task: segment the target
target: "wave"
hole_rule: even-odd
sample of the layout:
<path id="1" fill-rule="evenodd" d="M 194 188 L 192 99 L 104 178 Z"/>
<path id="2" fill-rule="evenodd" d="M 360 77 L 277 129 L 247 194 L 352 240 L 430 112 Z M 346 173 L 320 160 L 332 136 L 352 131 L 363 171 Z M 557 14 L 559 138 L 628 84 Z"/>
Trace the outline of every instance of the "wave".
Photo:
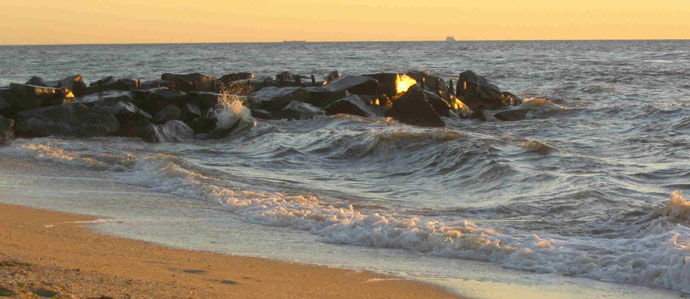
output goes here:
<path id="1" fill-rule="evenodd" d="M 108 159 L 119 156 L 116 168 L 128 167 L 127 171 L 112 172 L 115 177 L 129 184 L 144 186 L 159 191 L 217 203 L 226 210 L 249 222 L 269 226 L 286 227 L 309 232 L 319 237 L 323 242 L 385 248 L 405 249 L 443 257 L 469 259 L 496 263 L 508 268 L 544 273 L 556 273 L 569 276 L 586 277 L 610 282 L 629 283 L 660 287 L 690 293 L 690 229 L 686 226 L 690 221 L 690 205 L 678 191 L 673 193 L 668 205 L 648 214 L 646 220 L 631 228 L 636 233 L 612 238 L 598 238 L 582 236 L 567 236 L 550 233 L 535 234 L 505 227 L 491 227 L 460 219 L 448 221 L 432 214 L 412 216 L 384 209 L 371 210 L 350 204 L 346 201 L 328 201 L 313 195 L 308 196 L 233 187 L 233 183 L 206 169 L 177 156 L 166 154 L 127 155 L 110 155 Z M 77 150 L 72 151 L 53 145 L 17 142 L 8 148 L 3 148 L 1 152 L 78 165 L 95 165 L 99 168 L 108 163 L 102 154 L 87 158 Z M 386 135 L 382 138 L 416 138 L 413 134 L 406 137 Z"/>

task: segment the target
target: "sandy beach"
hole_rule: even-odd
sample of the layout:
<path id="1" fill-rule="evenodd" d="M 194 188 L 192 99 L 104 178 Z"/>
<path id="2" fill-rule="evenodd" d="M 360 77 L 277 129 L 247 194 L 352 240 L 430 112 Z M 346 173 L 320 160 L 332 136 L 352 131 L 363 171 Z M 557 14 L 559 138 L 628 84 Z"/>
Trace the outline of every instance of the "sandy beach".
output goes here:
<path id="1" fill-rule="evenodd" d="M 435 287 L 415 282 L 368 273 L 260 259 L 169 248 L 138 241 L 106 236 L 91 232 L 86 225 L 95 218 L 0 204 L 0 286 L 5 293 L 16 293 L 19 297 L 29 296 L 33 293 L 52 294 L 60 298 L 288 298 L 450 298 L 455 297 Z"/>

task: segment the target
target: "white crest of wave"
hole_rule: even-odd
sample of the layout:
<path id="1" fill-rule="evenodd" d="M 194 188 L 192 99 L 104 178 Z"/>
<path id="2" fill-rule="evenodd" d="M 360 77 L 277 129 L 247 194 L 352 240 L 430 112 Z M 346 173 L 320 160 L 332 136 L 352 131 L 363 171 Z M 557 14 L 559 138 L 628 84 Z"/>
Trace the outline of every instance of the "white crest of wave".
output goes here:
<path id="1" fill-rule="evenodd" d="M 534 234 L 503 227 L 497 229 L 482 226 L 463 220 L 446 223 L 432 217 L 414 217 L 358 210 L 351 206 L 335 206 L 312 196 L 288 196 L 282 193 L 231 189 L 220 186 L 218 179 L 202 175 L 193 166 L 177 157 L 159 155 L 142 160 L 134 174 L 123 174 L 122 178 L 132 184 L 145 185 L 160 191 L 172 193 L 218 202 L 225 208 L 249 222 L 272 226 L 288 227 L 309 232 L 320 237 L 323 242 L 374 247 L 405 249 L 445 257 L 470 259 L 497 263 L 507 268 L 584 277 L 607 281 L 638 284 L 667 288 L 690 293 L 690 228 L 678 225 L 657 231 L 644 231 L 632 237 L 604 238 L 581 236 L 563 236 L 552 234 Z M 688 204 L 674 194 L 671 213 L 686 213 Z"/>
<path id="2" fill-rule="evenodd" d="M 255 126 L 256 124 L 251 114 L 251 112 L 244 104 L 244 99 L 237 95 L 230 93 L 227 88 L 223 87 L 221 91 L 221 95 L 219 97 L 217 106 L 211 112 L 216 116 L 216 126 L 220 129 L 228 130 L 238 126 L 238 127 Z"/>

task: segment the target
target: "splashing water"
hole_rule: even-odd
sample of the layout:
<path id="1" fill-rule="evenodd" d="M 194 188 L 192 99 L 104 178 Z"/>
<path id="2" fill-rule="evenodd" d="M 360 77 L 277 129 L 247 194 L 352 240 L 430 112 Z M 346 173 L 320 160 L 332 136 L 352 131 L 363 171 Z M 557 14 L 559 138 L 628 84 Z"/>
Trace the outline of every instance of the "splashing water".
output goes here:
<path id="1" fill-rule="evenodd" d="M 221 89 L 221 94 L 218 99 L 218 104 L 212 111 L 208 112 L 216 117 L 216 126 L 221 129 L 228 130 L 237 127 L 242 127 L 255 126 L 256 123 L 252 117 L 251 112 L 244 104 L 244 100 L 242 97 L 232 93 L 225 85 Z"/>

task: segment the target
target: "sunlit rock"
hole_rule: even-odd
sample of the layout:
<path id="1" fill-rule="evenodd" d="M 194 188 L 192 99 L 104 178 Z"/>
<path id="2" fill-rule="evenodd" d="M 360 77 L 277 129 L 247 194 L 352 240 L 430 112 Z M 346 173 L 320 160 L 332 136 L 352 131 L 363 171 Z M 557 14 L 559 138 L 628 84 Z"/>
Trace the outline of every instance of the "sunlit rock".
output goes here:
<path id="1" fill-rule="evenodd" d="M 4 95 L 6 99 L 14 111 L 15 112 L 34 109 L 45 106 L 65 104 L 73 101 L 74 95 L 69 89 L 63 88 L 57 88 L 45 87 L 22 84 L 12 83 L 9 87 L 9 92 Z"/>
<path id="2" fill-rule="evenodd" d="M 416 80 L 408 75 L 396 73 L 378 73 L 374 74 L 370 74 L 364 75 L 376 79 L 378 82 L 376 94 L 382 93 L 386 95 L 391 98 L 395 98 L 403 94 L 411 87 L 417 84 Z"/>
<path id="3" fill-rule="evenodd" d="M 391 117 L 401 122 L 414 125 L 432 127 L 444 127 L 445 124 L 426 97 L 423 91 L 418 86 L 413 86 L 405 93 L 397 99 L 393 101 L 393 105 L 391 109 L 387 110 L 385 114 L 387 117 Z"/>
<path id="4" fill-rule="evenodd" d="M 411 71 L 406 74 L 416 80 L 420 85 L 423 81 L 425 89 L 436 92 L 437 91 L 448 91 L 448 86 L 445 81 L 445 80 L 437 76 L 434 76 L 422 71 Z"/>

